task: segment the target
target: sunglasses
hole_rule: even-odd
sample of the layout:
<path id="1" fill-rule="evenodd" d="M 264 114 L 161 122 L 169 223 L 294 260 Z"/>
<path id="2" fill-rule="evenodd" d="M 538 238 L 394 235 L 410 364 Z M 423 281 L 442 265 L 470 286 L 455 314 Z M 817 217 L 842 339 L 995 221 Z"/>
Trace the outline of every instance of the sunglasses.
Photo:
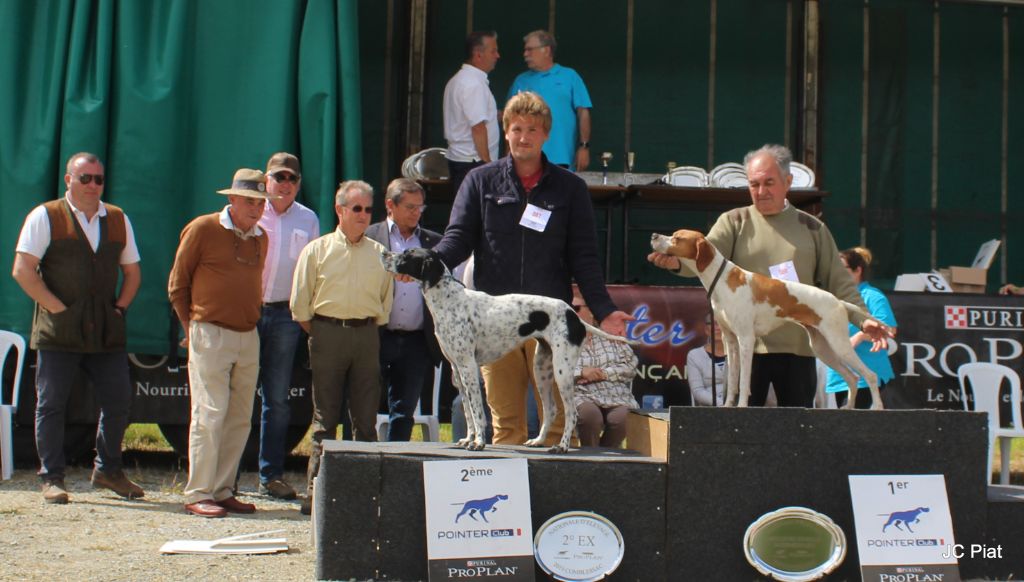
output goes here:
<path id="1" fill-rule="evenodd" d="M 372 210 L 372 206 L 356 205 L 348 209 L 355 213 L 365 212 L 367 214 L 371 214 Z"/>
<path id="2" fill-rule="evenodd" d="M 104 175 L 100 174 L 82 174 L 77 176 L 80 183 L 84 185 L 89 184 L 94 181 L 96 185 L 101 186 L 104 184 Z"/>
<path id="3" fill-rule="evenodd" d="M 284 172 L 278 172 L 271 175 L 277 183 L 281 183 L 287 181 L 293 184 L 297 184 L 299 182 L 300 178 L 296 175 Z"/>
<path id="4" fill-rule="evenodd" d="M 256 237 L 250 237 L 254 244 L 252 245 L 255 252 L 255 256 L 242 249 L 239 241 L 239 237 L 235 235 L 234 242 L 235 258 L 237 262 L 250 266 L 255 266 L 259 264 L 260 253 L 259 242 Z M 244 246 L 249 246 L 247 242 Z"/>

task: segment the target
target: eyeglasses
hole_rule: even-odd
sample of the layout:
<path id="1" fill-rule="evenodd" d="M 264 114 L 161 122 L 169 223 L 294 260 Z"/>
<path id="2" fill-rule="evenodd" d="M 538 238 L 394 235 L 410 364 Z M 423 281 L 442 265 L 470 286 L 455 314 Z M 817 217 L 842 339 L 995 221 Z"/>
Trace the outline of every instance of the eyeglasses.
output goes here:
<path id="1" fill-rule="evenodd" d="M 278 172 L 271 175 L 277 183 L 281 183 L 287 181 L 293 184 L 297 184 L 299 182 L 300 178 L 296 175 L 284 172 Z"/>
<path id="2" fill-rule="evenodd" d="M 94 181 L 96 185 L 101 186 L 104 184 L 104 175 L 100 174 L 83 174 L 76 176 L 80 183 L 84 185 L 89 184 Z"/>
<path id="3" fill-rule="evenodd" d="M 524 52 L 532 52 L 532 51 L 544 48 L 544 47 L 548 45 L 540 45 L 536 46 L 524 46 Z"/>
<path id="4" fill-rule="evenodd" d="M 372 214 L 372 206 L 356 205 L 348 209 L 355 213 L 365 212 L 367 214 Z"/>
<path id="5" fill-rule="evenodd" d="M 401 204 L 402 207 L 411 212 L 424 212 L 428 205 Z"/>
<path id="6" fill-rule="evenodd" d="M 255 250 L 255 258 L 242 256 L 240 252 L 240 238 L 236 235 L 234 238 L 235 259 L 240 263 L 250 266 L 255 266 L 259 264 L 260 253 L 259 242 L 256 237 L 250 237 L 254 244 Z"/>
<path id="7" fill-rule="evenodd" d="M 581 304 L 573 303 L 571 306 L 575 312 L 579 313 L 581 310 L 586 308 L 587 307 L 585 304 Z"/>

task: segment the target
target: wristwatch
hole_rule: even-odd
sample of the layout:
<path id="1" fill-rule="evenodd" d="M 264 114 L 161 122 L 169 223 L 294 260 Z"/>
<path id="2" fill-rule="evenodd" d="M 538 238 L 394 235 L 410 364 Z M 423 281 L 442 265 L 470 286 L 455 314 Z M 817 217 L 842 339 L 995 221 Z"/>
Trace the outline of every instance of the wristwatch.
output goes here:
<path id="1" fill-rule="evenodd" d="M 588 149 L 590 145 L 589 141 L 582 141 L 578 143 L 578 148 L 581 148 Z"/>

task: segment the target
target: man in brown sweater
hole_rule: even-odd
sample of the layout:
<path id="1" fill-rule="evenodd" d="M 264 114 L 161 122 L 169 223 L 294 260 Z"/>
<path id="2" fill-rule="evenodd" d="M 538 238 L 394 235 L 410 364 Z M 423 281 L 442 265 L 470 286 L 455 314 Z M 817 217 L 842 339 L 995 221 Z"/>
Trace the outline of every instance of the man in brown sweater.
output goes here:
<path id="1" fill-rule="evenodd" d="M 256 326 L 261 314 L 262 271 L 267 254 L 268 238 L 257 223 L 270 196 L 266 191 L 264 174 L 260 170 L 240 169 L 235 173 L 231 187 L 217 192 L 227 195 L 229 203 L 221 212 L 200 216 L 184 227 L 169 280 L 169 299 L 186 333 L 184 343 L 188 346 L 191 407 L 191 423 L 189 439 L 189 475 L 185 490 L 187 512 L 204 517 L 224 517 L 227 512 L 253 513 L 256 506 L 236 500 L 232 490 L 243 449 L 251 427 L 251 416 L 259 368 L 259 342 Z"/>

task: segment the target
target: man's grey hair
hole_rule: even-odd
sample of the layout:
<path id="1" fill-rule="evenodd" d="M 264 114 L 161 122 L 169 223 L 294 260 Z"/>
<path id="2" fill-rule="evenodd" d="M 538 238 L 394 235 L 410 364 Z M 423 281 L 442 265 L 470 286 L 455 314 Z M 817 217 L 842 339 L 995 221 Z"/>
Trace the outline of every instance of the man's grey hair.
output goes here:
<path id="1" fill-rule="evenodd" d="M 402 197 L 405 193 L 416 193 L 425 194 L 423 187 L 419 183 L 412 179 L 403 177 L 392 180 L 388 185 L 385 196 L 387 200 L 391 200 L 395 205 L 400 204 Z"/>
<path id="2" fill-rule="evenodd" d="M 72 172 L 72 168 L 79 159 L 83 159 L 87 163 L 102 164 L 97 155 L 89 152 L 79 152 L 70 156 L 66 164 L 66 173 L 71 174 Z"/>
<path id="3" fill-rule="evenodd" d="M 531 38 L 536 38 L 540 46 L 544 47 L 545 46 L 550 47 L 552 56 L 553 58 L 557 47 L 557 43 L 553 34 L 543 29 L 539 29 L 526 34 L 523 38 L 524 45 Z"/>
<path id="4" fill-rule="evenodd" d="M 339 206 L 346 206 L 351 192 L 355 190 L 367 195 L 372 199 L 374 192 L 372 186 L 365 181 L 357 180 L 348 180 L 340 183 L 336 195 L 335 203 Z"/>
<path id="5" fill-rule="evenodd" d="M 744 168 L 747 168 L 752 160 L 763 155 L 767 155 L 774 159 L 779 169 L 782 176 L 790 175 L 790 166 L 793 160 L 793 156 L 790 150 L 786 146 L 775 144 L 766 144 L 756 150 L 751 151 L 746 154 L 743 161 Z"/>
<path id="6" fill-rule="evenodd" d="M 475 31 L 470 33 L 467 37 L 464 44 L 465 58 L 466 62 L 471 61 L 474 53 L 483 49 L 485 38 L 492 38 L 496 40 L 498 36 L 496 32 L 492 30 L 487 31 Z"/>

